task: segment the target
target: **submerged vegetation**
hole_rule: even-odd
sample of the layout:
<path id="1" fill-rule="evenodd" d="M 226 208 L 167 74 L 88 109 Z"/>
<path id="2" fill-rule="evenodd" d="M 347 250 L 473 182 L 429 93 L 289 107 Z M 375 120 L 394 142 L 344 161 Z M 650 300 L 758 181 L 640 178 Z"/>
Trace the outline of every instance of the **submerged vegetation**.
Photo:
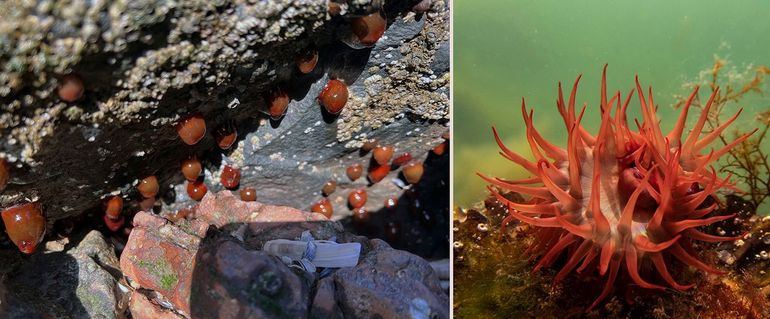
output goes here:
<path id="1" fill-rule="evenodd" d="M 720 163 L 720 172 L 732 174 L 736 183 L 745 193 L 741 194 L 758 209 L 760 214 L 767 215 L 770 211 L 764 212 L 760 209 L 770 196 L 770 148 L 768 144 L 768 134 L 770 130 L 770 103 L 767 103 L 767 110 L 751 115 L 755 125 L 743 126 L 735 125 L 731 130 L 719 136 L 719 143 L 726 145 L 732 140 L 744 134 L 754 127 L 759 127 L 759 130 L 748 139 L 728 152 Z M 698 85 L 710 88 L 712 93 L 719 87 L 708 116 L 704 133 L 708 133 L 725 123 L 724 114 L 732 114 L 728 110 L 732 108 L 739 108 L 744 100 L 751 98 L 751 94 L 763 96 L 767 88 L 766 76 L 770 74 L 770 68 L 764 65 L 760 66 L 748 65 L 742 68 L 731 65 L 729 61 L 719 57 L 715 57 L 715 62 L 711 68 L 701 71 L 696 79 L 685 83 L 684 87 L 689 90 Z M 687 96 L 676 96 L 677 101 L 674 107 L 679 108 L 687 102 Z M 699 108 L 703 107 L 704 103 L 696 97 L 692 105 Z"/>
<path id="2" fill-rule="evenodd" d="M 620 283 L 613 285 L 615 290 L 603 304 L 591 310 L 591 302 L 600 291 L 603 282 L 594 276 L 568 276 L 558 284 L 552 285 L 559 269 L 570 263 L 568 254 L 554 257 L 552 266 L 533 272 L 533 267 L 541 255 L 529 249 L 536 239 L 536 227 L 515 220 L 502 227 L 508 212 L 502 202 L 523 203 L 524 199 L 517 193 L 494 187 L 489 190 L 503 198 L 493 196 L 469 209 L 456 209 L 453 217 L 454 235 L 454 311 L 457 318 L 562 317 L 617 318 L 770 318 L 770 271 L 770 217 L 761 217 L 770 213 L 766 208 L 770 201 L 770 151 L 768 143 L 770 128 L 770 103 L 762 97 L 767 88 L 766 76 L 770 73 L 769 67 L 748 65 L 743 70 L 732 66 L 724 59 L 716 58 L 714 65 L 683 85 L 689 92 L 698 84 L 705 94 L 713 95 L 710 110 L 697 94 L 691 104 L 693 114 L 709 111 L 701 134 L 708 135 L 723 126 L 732 128 L 722 132 L 710 146 L 713 150 L 730 149 L 714 166 L 722 177 L 730 174 L 739 191 L 727 189 L 720 192 L 720 208 L 704 217 L 711 219 L 734 213 L 736 217 L 695 229 L 710 235 L 741 237 L 735 242 L 693 243 L 692 252 L 708 264 L 717 265 L 727 273 L 721 276 L 705 275 L 692 267 L 675 264 L 669 269 L 678 281 L 694 284 L 694 288 L 683 291 L 671 289 L 655 293 L 632 284 L 622 291 Z M 729 125 L 736 119 L 730 117 L 743 105 L 756 105 L 768 105 L 765 111 L 742 112 L 742 124 Z M 758 127 L 751 137 L 731 149 L 728 145 Z M 684 106 L 688 96 L 677 97 L 676 109 Z M 640 270 L 649 273 L 651 265 L 642 265 Z M 707 147 L 702 154 L 710 154 Z"/>

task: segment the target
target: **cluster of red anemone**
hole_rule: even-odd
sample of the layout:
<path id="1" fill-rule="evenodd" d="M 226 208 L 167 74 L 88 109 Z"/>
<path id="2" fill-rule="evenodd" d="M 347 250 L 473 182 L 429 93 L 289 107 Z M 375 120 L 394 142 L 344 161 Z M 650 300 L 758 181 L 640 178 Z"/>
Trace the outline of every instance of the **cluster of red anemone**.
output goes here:
<path id="1" fill-rule="evenodd" d="M 676 282 L 669 271 L 673 259 L 706 272 L 718 274 L 723 273 L 698 259 L 692 247 L 692 241 L 713 242 L 735 240 L 739 237 L 720 237 L 702 232 L 697 227 L 728 219 L 734 215 L 706 217 L 719 206 L 715 192 L 723 188 L 736 188 L 729 181 L 730 177 L 721 180 L 711 164 L 754 133 L 745 134 L 718 150 L 703 151 L 739 116 L 740 111 L 722 125 L 704 135 L 703 130 L 710 110 L 719 91 L 714 90 L 691 131 L 684 135 L 686 120 L 698 88 L 689 96 L 672 131 L 665 135 L 661 131 L 651 87 L 646 98 L 637 77 L 636 86 L 623 100 L 620 91 L 607 99 L 606 64 L 602 74 L 600 107 L 601 125 L 597 136 L 590 135 L 581 125 L 586 106 L 577 112 L 575 106 L 579 75 L 566 104 L 559 84 L 557 107 L 568 132 L 567 148 L 563 149 L 545 140 L 533 125 L 533 111 L 528 111 L 523 100 L 521 110 L 526 126 L 526 139 L 536 160 L 532 162 L 507 148 L 493 127 L 495 139 L 502 150 L 501 155 L 526 169 L 533 177 L 520 180 L 506 180 L 478 175 L 498 188 L 529 196 L 528 202 L 518 203 L 506 199 L 497 188 L 488 187 L 498 200 L 508 207 L 509 213 L 502 226 L 515 219 L 536 226 L 535 241 L 527 253 L 543 253 L 533 271 L 553 265 L 560 255 L 566 254 L 566 262 L 553 280 L 558 283 L 573 271 L 595 273 L 606 280 L 602 292 L 589 308 L 596 307 L 610 292 L 622 267 L 633 283 L 644 288 L 664 290 L 663 283 L 680 291 L 693 286 Z M 635 92 L 641 105 L 642 122 L 636 121 L 636 132 L 628 125 L 626 110 Z M 641 268 L 656 271 L 654 281 L 641 277 Z"/>
<path id="2" fill-rule="evenodd" d="M 40 203 L 27 203 L 5 208 L 1 213 L 10 239 L 25 253 L 32 253 L 45 234 L 45 219 Z M 387 26 L 386 19 L 378 12 L 355 18 L 350 21 L 351 30 L 359 42 L 365 46 L 372 46 L 382 37 Z M 330 79 L 317 98 L 319 103 L 329 114 L 338 115 L 347 103 L 349 92 L 345 83 L 338 79 Z M 199 160 L 193 156 L 182 161 L 181 170 L 187 181 L 187 191 L 190 198 L 200 201 L 208 190 L 201 176 L 202 166 Z M 206 135 L 206 121 L 202 114 L 197 113 L 186 117 L 176 124 L 175 128 L 181 140 L 188 145 L 197 145 Z M 56 93 L 63 102 L 72 103 L 81 99 L 85 92 L 83 79 L 74 72 L 62 77 Z M 119 194 L 105 199 L 103 220 L 111 231 L 118 231 L 124 224 L 123 207 L 123 199 Z M 276 87 L 264 94 L 270 118 L 277 121 L 285 115 L 290 99 L 287 93 L 280 87 Z M 137 191 L 142 195 L 141 208 L 147 210 L 154 205 L 159 189 L 158 180 L 153 174 L 142 179 L 136 186 Z M 310 46 L 300 53 L 295 59 L 298 71 L 303 74 L 311 73 L 315 68 L 319 60 L 318 51 Z M 218 145 L 222 150 L 230 149 L 238 137 L 233 123 L 228 122 L 219 127 L 214 134 Z M 221 184 L 228 189 L 239 188 L 240 179 L 240 169 L 228 165 L 224 167 L 221 176 Z M 422 164 L 411 163 L 404 170 L 410 183 L 416 183 L 422 174 Z M 0 158 L 0 192 L 3 191 L 9 180 L 9 167 L 5 159 Z M 331 217 L 332 211 L 331 203 L 325 198 L 314 205 L 312 209 Z M 256 201 L 256 190 L 250 186 L 240 190 L 241 198 L 245 201 Z M 370 173 L 370 178 L 381 179 L 390 171 L 390 165 L 379 165 L 386 168 Z M 368 215 L 362 207 L 366 200 L 365 190 L 360 190 L 363 194 L 362 201 L 358 207 L 362 215 Z M 175 217 L 184 217 L 190 214 L 190 208 L 175 212 Z M 333 185 L 325 187 L 324 193 L 327 197 L 336 187 L 336 181 Z M 360 175 L 363 167 L 359 167 L 356 174 Z M 392 147 L 386 161 L 392 156 Z M 351 172 L 348 168 L 348 175 L 353 179 Z M 334 10 L 330 4 L 330 14 Z"/>

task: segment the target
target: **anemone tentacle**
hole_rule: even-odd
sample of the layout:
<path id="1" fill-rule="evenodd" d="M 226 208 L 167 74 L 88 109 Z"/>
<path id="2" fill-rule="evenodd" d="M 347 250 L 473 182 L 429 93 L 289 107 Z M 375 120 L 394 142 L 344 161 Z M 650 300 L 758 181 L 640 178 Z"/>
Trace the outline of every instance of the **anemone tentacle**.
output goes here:
<path id="1" fill-rule="evenodd" d="M 735 240 L 740 237 L 721 237 L 704 233 L 696 228 L 735 217 L 731 215 L 706 217 L 718 207 L 717 190 L 736 187 L 729 182 L 731 176 L 721 179 L 710 164 L 751 136 L 753 132 L 741 136 L 719 149 L 701 153 L 741 115 L 741 109 L 720 126 L 702 136 L 704 126 L 719 90 L 714 89 L 692 129 L 686 132 L 686 122 L 699 89 L 695 88 L 684 104 L 673 129 L 665 134 L 661 130 L 652 88 L 645 93 L 637 76 L 634 88 L 623 98 L 622 91 L 607 95 L 606 64 L 602 70 L 599 108 L 602 123 L 597 134 L 592 136 L 581 124 L 586 108 L 576 109 L 576 96 L 581 75 L 575 80 L 566 102 L 559 82 L 556 106 L 568 133 L 566 148 L 559 147 L 545 139 L 534 126 L 534 109 L 528 109 L 522 97 L 521 112 L 525 124 L 527 144 L 535 160 L 531 161 L 507 148 L 494 127 L 493 135 L 504 157 L 527 170 L 533 177 L 519 180 L 508 180 L 477 174 L 490 184 L 489 191 L 508 208 L 509 215 L 503 220 L 503 226 L 514 219 L 536 226 L 535 241 L 525 252 L 534 258 L 542 254 L 532 272 L 554 265 L 560 255 L 567 254 L 566 262 L 553 279 L 556 284 L 573 272 L 595 271 L 605 280 L 602 292 L 588 309 L 593 308 L 609 295 L 620 272 L 624 271 L 633 284 L 650 289 L 662 289 L 666 286 L 679 290 L 689 289 L 693 284 L 679 284 L 669 270 L 672 259 L 707 272 L 716 273 L 722 272 L 699 260 L 690 247 L 692 241 L 715 242 Z M 642 120 L 635 119 L 636 130 L 632 130 L 627 119 L 628 106 L 634 94 L 638 97 Z M 504 197 L 500 189 L 520 193 L 530 198 L 528 202 L 514 202 Z M 648 259 L 659 276 L 650 277 L 647 272 L 641 273 L 640 264 Z"/>

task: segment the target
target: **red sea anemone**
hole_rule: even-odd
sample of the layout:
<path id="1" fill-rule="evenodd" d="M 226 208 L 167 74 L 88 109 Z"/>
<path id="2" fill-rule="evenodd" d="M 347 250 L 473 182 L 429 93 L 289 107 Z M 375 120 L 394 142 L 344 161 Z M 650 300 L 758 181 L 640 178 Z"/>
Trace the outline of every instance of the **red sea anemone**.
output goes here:
<path id="1" fill-rule="evenodd" d="M 530 161 L 508 149 L 493 128 L 495 139 L 502 150 L 501 155 L 529 171 L 535 177 L 512 181 L 478 175 L 499 188 L 527 195 L 531 198 L 527 203 L 519 203 L 508 200 L 497 190 L 489 186 L 490 191 L 508 208 L 509 214 L 502 226 L 514 219 L 536 226 L 535 241 L 529 252 L 544 252 L 533 271 L 552 265 L 560 255 L 566 253 L 565 263 L 553 280 L 557 283 L 573 271 L 580 273 L 597 271 L 600 277 L 606 278 L 603 290 L 589 309 L 599 304 L 610 293 L 622 265 L 633 283 L 643 288 L 664 289 L 658 282 L 658 278 L 671 287 L 681 291 L 693 286 L 675 282 L 668 269 L 673 259 L 706 272 L 718 274 L 723 273 L 698 259 L 690 246 L 693 241 L 713 242 L 734 240 L 738 237 L 719 237 L 701 232 L 696 228 L 734 217 L 734 215 L 705 217 L 717 208 L 714 193 L 724 187 L 734 188 L 728 178 L 720 179 L 711 164 L 754 133 L 744 135 L 718 150 L 702 153 L 737 117 L 740 111 L 721 126 L 701 137 L 702 131 L 718 89 L 712 93 L 693 129 L 683 138 L 683 133 L 689 109 L 698 89 L 690 95 L 673 130 L 665 136 L 661 131 L 650 87 L 647 100 L 636 78 L 636 90 L 641 106 L 642 122 L 636 121 L 637 131 L 632 131 L 626 119 L 626 111 L 634 90 L 622 102 L 619 90 L 608 102 L 605 65 L 601 85 L 601 125 L 597 135 L 593 136 L 580 125 L 586 106 L 578 114 L 574 108 L 579 76 L 565 105 L 560 83 L 557 106 L 569 134 L 565 150 L 545 140 L 533 126 L 533 112 L 522 103 L 522 112 L 526 125 L 526 139 L 537 162 Z M 640 275 L 640 267 L 656 270 L 658 275 L 652 283 Z"/>

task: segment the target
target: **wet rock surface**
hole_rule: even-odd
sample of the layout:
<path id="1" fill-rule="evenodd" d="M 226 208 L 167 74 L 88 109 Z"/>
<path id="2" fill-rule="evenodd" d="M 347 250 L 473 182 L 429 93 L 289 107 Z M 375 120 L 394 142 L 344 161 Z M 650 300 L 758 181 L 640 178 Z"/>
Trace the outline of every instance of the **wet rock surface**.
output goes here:
<path id="1" fill-rule="evenodd" d="M 33 1 L 11 1 L 1 13 L 0 30 L 16 30 L 0 40 L 0 105 L 3 109 L 0 118 L 0 156 L 12 163 L 10 184 L 0 197 L 1 207 L 31 199 L 42 203 L 50 231 L 60 219 L 78 219 L 89 213 L 100 214 L 102 197 L 119 192 L 130 210 L 137 211 L 141 198 L 133 187 L 138 179 L 155 174 L 161 185 L 158 207 L 190 202 L 179 168 L 179 161 L 194 154 L 203 160 L 205 181 L 210 191 L 222 190 L 218 177 L 226 163 L 241 168 L 241 185 L 255 187 L 261 202 L 306 209 L 320 197 L 320 187 L 330 179 L 341 181 L 332 198 L 336 220 L 349 216 L 344 197 L 353 188 L 369 187 L 368 211 L 380 210 L 384 199 L 403 192 L 395 169 L 381 182 L 371 186 L 364 178 L 352 183 L 344 175 L 344 167 L 352 163 L 369 164 L 358 148 L 369 138 L 395 146 L 397 152 L 409 152 L 418 160 L 425 160 L 448 126 L 449 69 L 449 11 L 444 1 L 433 1 L 428 12 L 416 14 L 410 10 L 417 1 L 342 1 L 342 13 L 329 14 L 327 1 L 194 1 L 172 2 L 146 0 L 101 2 Z M 343 43 L 351 38 L 350 19 L 380 9 L 389 24 L 384 36 L 372 47 L 354 48 Z M 315 98 L 332 77 L 347 82 L 351 97 L 340 115 L 326 114 Z M 206 118 L 207 135 L 195 146 L 182 144 L 173 127 L 177 120 L 198 112 Z M 269 120 L 264 93 L 280 85 L 291 99 L 287 113 L 281 120 Z M 73 102 L 63 102 L 57 95 L 57 86 L 66 74 L 76 74 L 83 80 L 84 96 Z M 317 48 L 320 61 L 312 73 L 302 74 L 296 69 L 294 57 L 307 47 Z M 217 147 L 213 132 L 226 125 L 237 129 L 238 136 L 233 148 L 224 152 Z M 448 165 L 433 167 L 442 171 L 448 183 Z"/>
<path id="2" fill-rule="evenodd" d="M 134 318 L 142 318 L 140 314 L 157 315 L 161 314 L 197 318 L 331 318 L 338 317 L 367 318 L 380 316 L 384 318 L 448 318 L 448 296 L 440 287 L 438 275 L 426 260 L 407 252 L 393 249 L 382 240 L 365 238 L 345 232 L 339 223 L 327 220 L 321 215 L 284 207 L 277 207 L 254 202 L 237 202 L 230 192 L 207 194 L 193 218 L 172 222 L 153 214 L 141 212 L 135 216 L 134 228 L 121 258 L 121 267 L 139 300 L 130 302 Z M 338 242 L 358 242 L 362 244 L 362 252 L 357 267 L 333 269 L 330 274 L 303 271 L 287 266 L 278 258 L 260 251 L 265 242 L 272 239 L 298 239 L 306 229 L 317 239 L 334 239 Z M 230 216 L 230 220 L 223 223 L 222 216 Z"/>
<path id="3" fill-rule="evenodd" d="M 278 293 L 280 303 L 300 302 L 303 307 L 286 307 L 302 318 L 322 309 L 331 315 L 345 316 L 333 274 L 322 279 L 304 276 L 257 252 L 268 239 L 297 238 L 307 229 L 316 237 L 361 242 L 369 252 L 370 237 L 388 238 L 392 246 L 432 259 L 448 257 L 449 155 L 430 152 L 435 146 L 449 143 L 442 135 L 449 125 L 449 8 L 445 1 L 434 0 L 423 14 L 410 11 L 416 1 L 336 1 L 342 10 L 333 14 L 324 0 L 228 1 L 43 1 L 8 1 L 0 11 L 0 152 L 0 158 L 10 163 L 10 183 L 0 194 L 0 208 L 29 201 L 41 203 L 47 222 L 46 239 L 32 256 L 22 256 L 4 232 L 0 230 L 0 301 L 0 317 L 19 318 L 53 317 L 164 318 L 273 314 L 270 307 L 244 296 L 244 283 L 229 275 L 251 269 L 271 269 L 298 294 Z M 364 142 L 375 139 L 425 163 L 422 181 L 408 186 L 395 166 L 381 182 L 371 184 L 365 177 L 351 182 L 345 175 L 345 166 L 357 163 L 371 168 L 371 154 L 360 150 Z M 377 11 L 383 12 L 388 25 L 383 37 L 372 47 L 351 46 L 351 19 Z M 201 160 L 209 194 L 200 204 L 189 197 L 179 163 L 193 154 Z M 329 115 L 315 100 L 329 79 L 341 79 L 349 86 L 350 98 L 340 115 Z M 203 115 L 208 130 L 200 142 L 192 146 L 182 143 L 173 126 L 182 118 L 196 113 Z M 258 202 L 246 203 L 237 199 L 238 188 L 225 192 L 219 178 L 226 164 L 241 171 L 240 188 L 254 187 Z M 346 200 L 349 191 L 364 187 L 370 197 L 364 207 L 371 215 L 370 223 L 355 226 Z M 103 201 L 114 194 L 123 198 L 124 226 L 113 231 L 105 227 Z M 278 120 L 269 119 L 265 93 L 279 86 L 291 99 L 286 115 Z M 321 215 L 303 212 L 321 197 L 322 184 L 337 180 L 337 190 L 328 196 L 334 208 L 333 223 Z M 202 310 L 189 301 L 209 296 L 195 296 L 197 282 L 222 297 L 238 300 L 237 304 Z M 313 72 L 301 74 L 295 66 L 295 56 L 309 47 L 319 50 L 319 61 Z M 160 184 L 158 198 L 144 200 L 135 187 L 139 179 L 155 174 Z M 218 148 L 215 134 L 225 126 L 237 130 L 236 142 L 227 151 Z M 59 93 L 57 87 L 74 76 L 83 81 L 82 97 Z M 237 255 L 243 264 L 217 266 L 220 248 Z M 443 297 L 428 297 L 428 309 L 449 308 Z M 189 218 L 172 218 L 171 213 L 195 206 Z M 385 198 L 398 198 L 396 208 L 384 209 Z M 425 261 L 415 256 L 419 272 Z M 394 302 L 383 295 L 383 305 Z"/>

